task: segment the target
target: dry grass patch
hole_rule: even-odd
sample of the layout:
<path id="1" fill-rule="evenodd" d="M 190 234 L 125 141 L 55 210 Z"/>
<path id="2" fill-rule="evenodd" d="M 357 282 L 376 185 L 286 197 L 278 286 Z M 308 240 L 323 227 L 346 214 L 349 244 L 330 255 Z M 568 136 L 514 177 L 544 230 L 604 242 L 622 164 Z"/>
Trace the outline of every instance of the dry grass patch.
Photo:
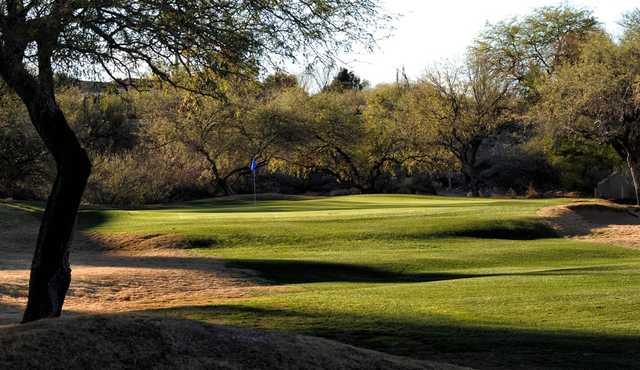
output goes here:
<path id="1" fill-rule="evenodd" d="M 178 251 L 167 253 L 149 251 L 145 253 L 111 253 L 77 252 L 72 255 L 72 282 L 65 306 L 65 311 L 91 313 L 119 312 L 180 306 L 206 304 L 221 299 L 243 298 L 257 294 L 261 291 L 277 289 L 263 285 L 256 279 L 249 279 L 244 271 L 225 268 L 222 262 L 213 258 L 197 258 Z M 29 273 L 26 257 L 21 268 L 7 269 L 1 271 L 3 278 L 0 284 L 0 312 L 0 323 L 16 322 L 16 309 L 7 310 L 2 307 L 23 307 L 26 303 Z"/>
<path id="2" fill-rule="evenodd" d="M 65 305 L 65 312 L 76 313 L 103 313 L 133 311 L 188 305 L 208 304 L 215 300 L 247 297 L 257 294 L 261 291 L 278 289 L 264 285 L 248 271 L 226 268 L 218 258 L 195 257 L 184 249 L 204 244 L 202 240 L 192 241 L 170 235 L 125 235 L 103 236 L 78 232 L 73 243 L 71 258 L 72 266 L 72 282 Z M 0 324 L 14 323 L 20 320 L 27 298 L 30 264 L 39 225 L 37 215 L 21 211 L 10 206 L 0 206 L 0 300 Z"/>

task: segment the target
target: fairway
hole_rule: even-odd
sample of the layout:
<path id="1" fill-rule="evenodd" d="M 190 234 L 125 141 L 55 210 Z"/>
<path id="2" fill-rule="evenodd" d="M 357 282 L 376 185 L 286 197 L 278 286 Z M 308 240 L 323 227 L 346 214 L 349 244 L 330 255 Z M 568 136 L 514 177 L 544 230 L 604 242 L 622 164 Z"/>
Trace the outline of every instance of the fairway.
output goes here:
<path id="1" fill-rule="evenodd" d="M 86 210 L 81 213 L 80 229 L 91 234 L 117 236 L 170 234 L 192 241 L 190 253 L 203 257 L 221 257 L 229 267 L 256 271 L 261 284 L 275 286 L 244 298 L 230 299 L 211 297 L 208 304 L 153 311 L 160 314 L 226 324 L 310 334 L 399 355 L 438 360 L 475 367 L 559 366 L 580 368 L 595 367 L 637 366 L 640 362 L 636 351 L 640 330 L 640 251 L 609 245 L 560 238 L 535 215 L 540 208 L 568 203 L 572 200 L 477 199 L 381 195 L 258 201 L 203 201 L 131 211 L 109 210 Z"/>

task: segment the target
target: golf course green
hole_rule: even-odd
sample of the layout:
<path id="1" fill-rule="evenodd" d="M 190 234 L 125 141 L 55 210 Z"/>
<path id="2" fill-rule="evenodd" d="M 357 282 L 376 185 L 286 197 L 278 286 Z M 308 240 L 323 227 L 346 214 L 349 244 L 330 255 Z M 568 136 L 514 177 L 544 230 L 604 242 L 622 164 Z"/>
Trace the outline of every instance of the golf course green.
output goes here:
<path id="1" fill-rule="evenodd" d="M 79 228 L 90 233 L 107 235 L 132 234 L 172 234 L 191 241 L 191 254 L 221 257 L 229 267 L 252 270 L 273 289 L 241 299 L 225 300 L 212 297 L 208 305 L 173 308 L 154 312 L 164 315 L 239 326 L 315 335 L 394 354 L 443 361 L 475 367 L 517 368 L 523 366 L 592 368 L 637 366 L 640 356 L 636 351 L 640 336 L 640 251 L 615 246 L 558 237 L 536 214 L 540 208 L 570 203 L 570 199 L 542 200 L 486 199 L 382 195 L 270 200 L 210 200 L 135 210 L 83 210 Z"/>

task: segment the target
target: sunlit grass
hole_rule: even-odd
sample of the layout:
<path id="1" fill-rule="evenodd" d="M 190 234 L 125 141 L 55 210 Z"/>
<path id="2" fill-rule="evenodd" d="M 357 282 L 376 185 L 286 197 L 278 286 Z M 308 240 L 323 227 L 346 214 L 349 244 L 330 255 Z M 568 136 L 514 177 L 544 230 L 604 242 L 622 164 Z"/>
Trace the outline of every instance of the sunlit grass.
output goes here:
<path id="1" fill-rule="evenodd" d="M 565 203 L 569 200 L 514 200 L 450 198 L 406 196 L 355 196 L 350 197 L 268 201 L 259 202 L 257 208 L 250 201 L 222 202 L 212 201 L 136 211 L 84 211 L 81 225 L 89 231 L 100 233 L 169 233 L 191 238 L 209 238 L 211 246 L 192 251 L 200 255 L 224 257 L 230 266 L 253 269 L 274 284 L 287 287 L 259 297 L 227 301 L 211 298 L 211 305 L 167 310 L 165 314 L 208 321 L 318 335 L 393 353 L 426 358 L 437 357 L 474 366 L 475 359 L 505 367 L 512 361 L 532 361 L 541 353 L 553 353 L 552 357 L 536 360 L 543 364 L 580 367 L 636 364 L 637 356 L 633 349 L 640 335 L 640 252 L 613 246 L 558 238 L 535 216 L 538 208 Z"/>

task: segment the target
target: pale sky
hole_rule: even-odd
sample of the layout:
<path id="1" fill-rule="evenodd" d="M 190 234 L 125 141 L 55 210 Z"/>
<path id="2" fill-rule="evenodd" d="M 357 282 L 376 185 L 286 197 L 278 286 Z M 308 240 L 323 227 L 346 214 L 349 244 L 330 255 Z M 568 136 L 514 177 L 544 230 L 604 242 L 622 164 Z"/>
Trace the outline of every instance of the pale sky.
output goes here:
<path id="1" fill-rule="evenodd" d="M 484 27 L 487 22 L 493 23 L 516 16 L 526 15 L 536 8 L 548 5 L 570 4 L 576 7 L 591 9 L 596 17 L 613 33 L 619 33 L 620 29 L 617 24 L 623 13 L 640 6 L 638 0 L 585 0 L 563 1 L 539 0 L 382 0 L 385 8 L 391 13 L 402 14 L 401 18 L 394 22 L 395 30 L 390 38 L 380 41 L 376 51 L 372 54 L 353 55 L 343 58 L 349 68 L 355 70 L 358 75 L 375 85 L 382 82 L 392 82 L 395 78 L 396 69 L 404 66 L 410 78 L 420 77 L 428 66 L 449 59 L 462 58 L 467 48 L 475 37 Z"/>

